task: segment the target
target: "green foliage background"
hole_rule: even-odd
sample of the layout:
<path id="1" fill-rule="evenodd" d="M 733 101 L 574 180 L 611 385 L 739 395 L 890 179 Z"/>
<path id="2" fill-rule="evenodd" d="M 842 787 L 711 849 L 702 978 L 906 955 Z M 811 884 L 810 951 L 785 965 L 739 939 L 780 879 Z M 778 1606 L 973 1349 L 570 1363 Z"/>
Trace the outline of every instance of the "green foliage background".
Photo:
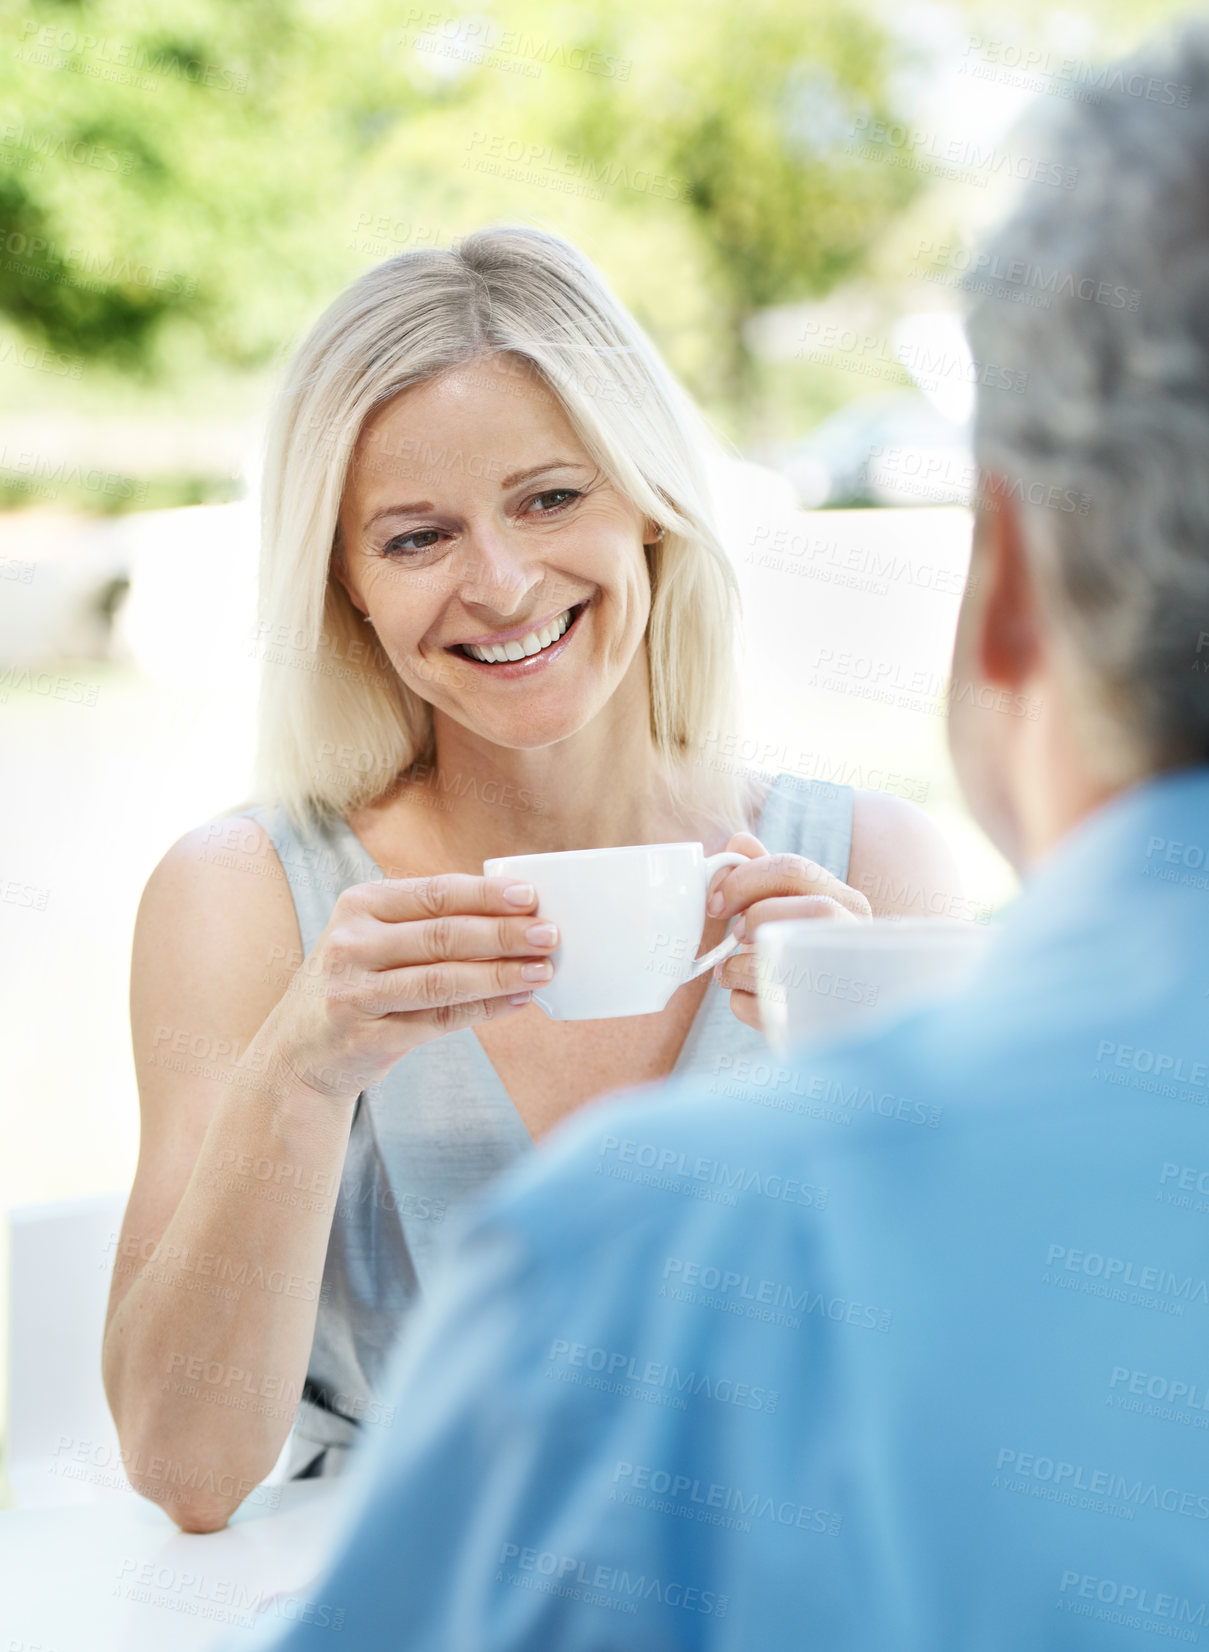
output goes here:
<path id="1" fill-rule="evenodd" d="M 548 8 L 522 0 L 494 19 L 364 0 L 337 5 L 289 0 L 103 0 L 77 5 L 18 0 L 5 19 L 11 45 L 0 70 L 0 313 L 45 347 L 155 384 L 211 364 L 246 371 L 266 364 L 334 292 L 369 262 L 506 217 L 541 223 L 583 243 L 702 396 L 740 413 L 754 390 L 742 323 L 760 306 L 821 292 L 859 264 L 883 224 L 915 187 L 910 175 L 843 159 L 833 141 L 859 114 L 892 115 L 887 76 L 902 53 L 875 23 L 839 0 L 723 0 Z"/>
<path id="2" fill-rule="evenodd" d="M 0 65 L 0 331 L 67 364 L 57 386 L 53 366 L 20 385 L 35 403 L 110 410 L 234 408 L 329 298 L 369 263 L 505 218 L 537 223 L 573 238 L 597 261 L 684 379 L 734 439 L 799 432 L 836 399 L 826 379 L 755 360 L 747 344 L 749 319 L 765 307 L 818 296 L 872 266 L 927 181 L 921 172 L 859 158 L 845 142 L 858 121 L 895 120 L 904 75 L 920 65 L 908 20 L 845 0 L 599 0 L 557 6 L 514 0 L 489 13 L 374 0 L 8 0 Z M 1167 8 L 1161 0 L 1100 3 L 1105 44 L 1117 47 Z M 971 31 L 996 25 L 985 5 L 946 8 L 969 15 Z M 1042 30 L 1047 12 L 1013 13 L 1013 29 Z"/>

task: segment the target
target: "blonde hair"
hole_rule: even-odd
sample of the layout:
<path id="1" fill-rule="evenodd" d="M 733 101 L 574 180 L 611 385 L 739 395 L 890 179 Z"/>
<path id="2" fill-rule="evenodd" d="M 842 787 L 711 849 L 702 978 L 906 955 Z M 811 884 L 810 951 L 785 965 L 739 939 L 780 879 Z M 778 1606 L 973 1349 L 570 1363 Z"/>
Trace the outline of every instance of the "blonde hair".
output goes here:
<path id="1" fill-rule="evenodd" d="M 403 252 L 362 275 L 324 311 L 292 358 L 271 418 L 264 475 L 259 637 L 262 669 L 255 790 L 262 801 L 280 803 L 305 834 L 315 810 L 344 815 L 382 795 L 402 772 L 433 757 L 432 707 L 404 684 L 333 570 L 338 512 L 350 458 L 368 414 L 398 393 L 468 362 L 533 376 L 556 396 L 589 455 L 624 496 L 665 531 L 647 553 L 653 596 L 647 631 L 652 735 L 676 803 L 731 829 L 748 825 L 746 778 L 711 753 L 729 750 L 738 704 L 737 652 L 738 586 L 714 523 L 706 467 L 722 450 L 643 332 L 583 255 L 556 235 L 506 224 L 481 230 L 448 249 Z"/>

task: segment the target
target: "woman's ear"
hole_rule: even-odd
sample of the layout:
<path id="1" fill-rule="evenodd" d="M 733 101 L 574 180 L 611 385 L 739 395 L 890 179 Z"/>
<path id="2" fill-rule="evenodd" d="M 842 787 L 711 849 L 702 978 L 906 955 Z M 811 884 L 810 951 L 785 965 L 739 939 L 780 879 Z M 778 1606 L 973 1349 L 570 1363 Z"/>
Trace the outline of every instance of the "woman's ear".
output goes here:
<path id="1" fill-rule="evenodd" d="M 648 577 L 651 595 L 653 599 L 657 581 L 658 564 L 656 559 L 659 547 L 657 543 L 644 543 L 643 548 L 645 560 L 648 572 Z"/>
<path id="2" fill-rule="evenodd" d="M 362 615 L 368 619 L 367 609 L 355 587 L 348 569 L 343 540 L 340 529 L 337 523 L 329 566 L 332 574 L 345 589 L 353 605 Z"/>

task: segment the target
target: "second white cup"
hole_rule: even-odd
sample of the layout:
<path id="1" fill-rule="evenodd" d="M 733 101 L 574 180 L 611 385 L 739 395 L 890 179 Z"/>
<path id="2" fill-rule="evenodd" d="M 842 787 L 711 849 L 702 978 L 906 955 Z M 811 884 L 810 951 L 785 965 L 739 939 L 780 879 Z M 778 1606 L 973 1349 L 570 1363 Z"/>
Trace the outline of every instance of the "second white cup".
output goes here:
<path id="1" fill-rule="evenodd" d="M 842 1034 L 913 1004 L 957 992 L 973 974 L 998 926 L 942 919 L 884 918 L 864 921 L 793 919 L 773 921 L 758 927 L 756 943 L 756 971 L 762 1023 L 769 1042 L 778 1053 L 786 1054 L 799 1039 Z"/>

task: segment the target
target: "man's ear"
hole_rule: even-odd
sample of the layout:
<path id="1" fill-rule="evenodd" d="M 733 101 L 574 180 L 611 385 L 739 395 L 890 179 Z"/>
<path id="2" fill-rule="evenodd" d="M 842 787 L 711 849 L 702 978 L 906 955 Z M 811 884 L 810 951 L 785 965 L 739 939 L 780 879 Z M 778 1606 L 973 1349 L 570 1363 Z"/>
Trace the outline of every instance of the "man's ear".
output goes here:
<path id="1" fill-rule="evenodd" d="M 1020 510 L 1002 477 L 992 476 L 984 488 L 979 510 L 979 583 L 983 588 L 974 640 L 977 671 L 988 681 L 1016 689 L 1035 674 L 1043 651 L 1035 576 L 1026 551 Z"/>

